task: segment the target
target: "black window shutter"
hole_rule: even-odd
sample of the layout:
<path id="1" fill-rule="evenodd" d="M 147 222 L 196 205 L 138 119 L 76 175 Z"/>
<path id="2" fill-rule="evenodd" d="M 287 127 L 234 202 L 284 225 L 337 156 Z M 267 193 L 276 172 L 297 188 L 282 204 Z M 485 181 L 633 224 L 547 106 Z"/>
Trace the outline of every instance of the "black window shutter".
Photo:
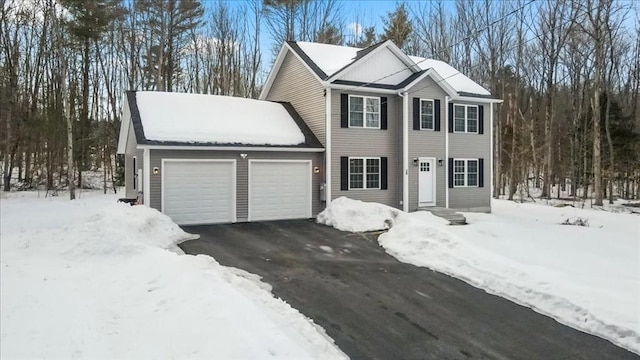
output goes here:
<path id="1" fill-rule="evenodd" d="M 420 125 L 420 98 L 413 97 L 413 129 L 416 130 L 420 130 L 421 126 Z"/>
<path id="2" fill-rule="evenodd" d="M 453 133 L 454 131 L 453 124 L 454 126 L 454 105 L 453 103 L 449 103 L 448 108 L 448 131 L 449 133 Z"/>
<path id="3" fill-rule="evenodd" d="M 478 161 L 478 187 L 484 187 L 484 160 L 483 158 L 479 158 Z"/>
<path id="4" fill-rule="evenodd" d="M 384 190 L 388 188 L 388 184 L 387 178 L 388 180 L 387 173 L 387 166 L 388 160 L 387 162 L 387 157 L 381 157 L 380 166 L 380 188 Z"/>
<path id="5" fill-rule="evenodd" d="M 381 129 L 387 130 L 387 97 L 381 97 L 381 110 L 380 108 L 381 114 Z"/>
<path id="6" fill-rule="evenodd" d="M 349 126 L 349 118 L 348 120 L 349 112 L 349 101 L 348 94 L 341 94 L 341 127 L 344 128 L 348 128 Z"/>
<path id="7" fill-rule="evenodd" d="M 132 158 L 133 164 L 133 189 L 136 190 L 137 188 L 137 170 L 136 157 L 134 157 Z"/>
<path id="8" fill-rule="evenodd" d="M 341 157 L 341 190 L 348 190 L 349 186 L 349 158 L 347 157 Z"/>
<path id="9" fill-rule="evenodd" d="M 449 158 L 448 161 L 448 173 L 449 177 L 448 186 L 449 188 L 453 188 L 454 186 L 454 160 L 453 158 Z"/>
<path id="10" fill-rule="evenodd" d="M 484 107 L 483 105 L 479 105 L 478 108 L 478 133 L 480 134 L 484 134 Z"/>
<path id="11" fill-rule="evenodd" d="M 437 131 L 441 131 L 441 117 L 440 104 L 440 100 L 436 99 L 435 101 L 434 99 L 434 122 L 435 122 L 434 126 L 434 130 Z"/>

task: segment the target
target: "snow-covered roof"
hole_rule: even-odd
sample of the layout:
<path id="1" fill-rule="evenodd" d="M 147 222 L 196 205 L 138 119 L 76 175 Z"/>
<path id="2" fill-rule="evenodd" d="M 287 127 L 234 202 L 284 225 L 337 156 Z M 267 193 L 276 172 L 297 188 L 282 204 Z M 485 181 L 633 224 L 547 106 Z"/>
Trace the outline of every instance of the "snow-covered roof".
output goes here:
<path id="1" fill-rule="evenodd" d="M 355 63 L 359 59 L 363 57 L 358 55 L 368 53 L 370 48 L 363 49 L 352 47 L 306 42 L 296 42 L 297 47 L 302 50 L 308 59 L 320 70 L 326 75 L 325 80 L 335 74 L 342 69 Z M 413 56 L 408 57 L 422 70 L 430 70 L 438 74 L 446 84 L 458 94 L 469 94 L 483 96 L 491 96 L 490 92 L 483 87 L 460 72 L 445 62 Z M 381 47 L 379 43 L 371 47 Z M 366 84 L 374 87 L 376 84 Z M 298 50 L 293 46 L 294 50 Z M 318 74 L 322 77 L 323 74 Z"/>
<path id="2" fill-rule="evenodd" d="M 466 93 L 482 95 L 491 95 L 489 91 L 454 68 L 450 65 L 442 61 L 431 59 L 427 59 L 414 56 L 409 56 L 421 69 L 425 70 L 432 69 L 439 75 L 458 93 Z"/>
<path id="3" fill-rule="evenodd" d="M 146 91 L 139 91 L 129 94 L 129 104 L 132 108 L 132 120 L 140 123 L 144 140 L 148 143 L 193 144 L 240 144 L 245 145 L 296 146 L 308 143 L 307 134 L 303 133 L 304 123 L 295 118 L 297 114 L 290 105 L 281 103 L 226 96 Z M 135 105 L 137 112 L 133 109 Z"/>
<path id="4" fill-rule="evenodd" d="M 297 44 L 305 53 L 325 74 L 330 76 L 352 62 L 356 58 L 358 51 L 363 50 L 359 48 L 335 45 L 317 43 L 307 42 L 297 42 Z"/>

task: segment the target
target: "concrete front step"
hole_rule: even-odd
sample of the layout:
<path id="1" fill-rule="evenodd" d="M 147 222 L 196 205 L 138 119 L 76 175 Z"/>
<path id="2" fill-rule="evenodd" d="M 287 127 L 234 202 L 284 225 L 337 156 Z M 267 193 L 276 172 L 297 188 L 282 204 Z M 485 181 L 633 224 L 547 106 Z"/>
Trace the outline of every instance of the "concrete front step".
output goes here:
<path id="1" fill-rule="evenodd" d="M 429 211 L 434 215 L 442 218 L 449 221 L 451 225 L 463 225 L 467 224 L 466 219 L 462 214 L 458 213 L 453 210 L 444 208 L 436 207 L 421 207 L 417 209 L 420 211 Z"/>

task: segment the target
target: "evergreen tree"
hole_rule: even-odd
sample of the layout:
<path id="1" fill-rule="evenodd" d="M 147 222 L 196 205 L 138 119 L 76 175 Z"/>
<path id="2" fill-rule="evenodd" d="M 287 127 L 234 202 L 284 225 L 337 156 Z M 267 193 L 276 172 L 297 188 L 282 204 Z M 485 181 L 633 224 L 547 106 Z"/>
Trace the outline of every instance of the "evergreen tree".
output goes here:
<path id="1" fill-rule="evenodd" d="M 373 45 L 377 42 L 377 36 L 375 31 L 375 27 L 371 26 L 372 27 L 367 27 L 363 29 L 362 34 L 358 38 L 353 41 L 349 42 L 348 45 L 353 47 L 366 48 Z"/>
<path id="2" fill-rule="evenodd" d="M 341 45 L 343 42 L 343 36 L 339 29 L 335 26 L 331 24 L 327 24 L 317 33 L 316 38 L 316 42 L 328 44 Z"/>
<path id="3" fill-rule="evenodd" d="M 388 13 L 388 18 L 383 20 L 385 25 L 384 29 L 384 33 L 382 36 L 382 40 L 392 40 L 398 47 L 403 48 L 406 44 L 412 29 L 412 25 L 409 19 L 405 3 L 400 3 L 392 13 Z"/>

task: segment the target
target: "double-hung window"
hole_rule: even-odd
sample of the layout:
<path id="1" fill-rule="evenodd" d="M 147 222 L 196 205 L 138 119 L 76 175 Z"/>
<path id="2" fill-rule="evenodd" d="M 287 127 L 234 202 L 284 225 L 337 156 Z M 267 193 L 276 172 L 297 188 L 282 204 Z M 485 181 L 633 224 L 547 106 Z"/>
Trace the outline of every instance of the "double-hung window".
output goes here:
<path id="1" fill-rule="evenodd" d="M 478 159 L 454 159 L 453 164 L 453 181 L 454 187 L 478 187 Z"/>
<path id="2" fill-rule="evenodd" d="M 454 132 L 478 133 L 478 105 L 458 105 L 457 103 L 454 107 Z"/>
<path id="3" fill-rule="evenodd" d="M 349 189 L 380 189 L 380 158 L 349 158 Z"/>
<path id="4" fill-rule="evenodd" d="M 380 128 L 380 98 L 376 97 L 354 96 L 349 96 L 349 127 L 376 128 Z"/>
<path id="5" fill-rule="evenodd" d="M 434 104 L 433 100 L 429 100 L 421 99 L 420 102 L 420 128 L 425 129 L 434 130 Z"/>

